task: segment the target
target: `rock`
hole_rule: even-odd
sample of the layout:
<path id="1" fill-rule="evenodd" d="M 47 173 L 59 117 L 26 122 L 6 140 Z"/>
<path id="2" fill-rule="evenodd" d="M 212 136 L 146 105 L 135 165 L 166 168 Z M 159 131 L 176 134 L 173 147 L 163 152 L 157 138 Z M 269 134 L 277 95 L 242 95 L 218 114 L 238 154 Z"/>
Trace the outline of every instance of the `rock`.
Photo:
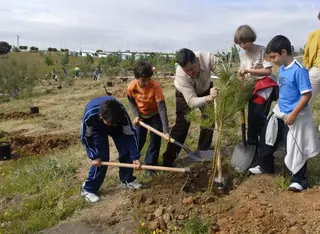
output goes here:
<path id="1" fill-rule="evenodd" d="M 299 223 L 302 227 L 303 226 L 307 224 L 307 221 L 303 220 L 300 220 Z"/>
<path id="2" fill-rule="evenodd" d="M 182 202 L 184 205 L 189 205 L 194 203 L 194 198 L 192 197 L 186 197 L 188 198 L 184 198 Z"/>
<path id="3" fill-rule="evenodd" d="M 150 221 L 154 219 L 154 214 L 150 213 L 148 213 L 147 215 L 147 219 L 146 217 L 147 221 Z"/>
<path id="4" fill-rule="evenodd" d="M 262 200 L 262 201 L 259 202 L 259 204 L 263 206 L 267 206 L 268 204 L 268 202 Z"/>
<path id="5" fill-rule="evenodd" d="M 145 213 L 150 213 L 154 211 L 155 207 L 152 205 L 148 205 L 150 206 L 145 206 L 143 209 Z"/>
<path id="6" fill-rule="evenodd" d="M 164 231 L 166 230 L 166 224 L 163 218 L 160 218 L 158 219 L 159 223 L 160 229 Z"/>
<path id="7" fill-rule="evenodd" d="M 205 202 L 206 204 L 211 203 L 215 201 L 215 197 L 213 196 L 209 196 L 205 198 Z"/>
<path id="8" fill-rule="evenodd" d="M 261 218 L 265 216 L 265 214 L 263 210 L 259 209 L 257 209 L 254 213 L 254 217 L 257 218 Z"/>
<path id="9" fill-rule="evenodd" d="M 166 209 L 166 211 L 170 213 L 174 213 L 175 212 L 175 208 L 171 205 L 169 205 Z"/>
<path id="10" fill-rule="evenodd" d="M 185 219 L 185 216 L 184 215 L 180 215 L 177 217 L 180 221 L 181 220 Z"/>
<path id="11" fill-rule="evenodd" d="M 154 204 L 154 202 L 153 198 L 149 197 L 145 200 L 145 204 L 147 205 L 151 205 L 153 202 Z"/>
<path id="12" fill-rule="evenodd" d="M 319 211 L 320 209 L 320 203 L 317 203 L 313 205 L 313 209 L 316 211 Z"/>
<path id="13" fill-rule="evenodd" d="M 166 213 L 163 215 L 163 218 L 166 224 L 167 224 L 171 221 L 171 217 L 170 214 Z"/>
<path id="14" fill-rule="evenodd" d="M 120 219 L 116 217 L 109 217 L 111 218 L 107 219 L 107 222 L 108 226 L 112 226 L 120 222 Z"/>
<path id="15" fill-rule="evenodd" d="M 140 194 L 139 198 L 138 199 L 140 203 L 144 203 L 146 200 L 146 196 L 144 194 Z"/>
<path id="16" fill-rule="evenodd" d="M 223 219 L 219 219 L 217 222 L 217 226 L 218 225 L 220 229 L 226 229 L 227 225 L 228 227 L 229 222 L 227 218 L 221 218 Z"/>
<path id="17" fill-rule="evenodd" d="M 288 231 L 288 234 L 304 234 L 306 233 L 302 228 L 301 226 L 295 226 L 291 227 Z"/>
<path id="18" fill-rule="evenodd" d="M 155 230 L 160 227 L 159 221 L 157 220 L 153 221 L 152 221 L 148 223 L 148 228 L 153 231 L 154 230 Z"/>
<path id="19" fill-rule="evenodd" d="M 287 234 L 288 230 L 288 228 L 286 227 L 284 227 L 281 232 L 281 234 Z"/>
<path id="20" fill-rule="evenodd" d="M 162 216 L 164 211 L 164 208 L 162 207 L 160 207 L 156 209 L 154 213 L 155 214 L 155 218 L 156 216 L 157 218 Z"/>
<path id="21" fill-rule="evenodd" d="M 253 200 L 257 198 L 258 197 L 254 194 L 249 194 L 248 198 L 249 196 L 249 200 Z"/>
<path id="22" fill-rule="evenodd" d="M 291 227 L 297 224 L 297 221 L 295 219 L 291 217 L 291 218 L 288 219 L 288 221 L 290 226 L 288 227 Z"/>

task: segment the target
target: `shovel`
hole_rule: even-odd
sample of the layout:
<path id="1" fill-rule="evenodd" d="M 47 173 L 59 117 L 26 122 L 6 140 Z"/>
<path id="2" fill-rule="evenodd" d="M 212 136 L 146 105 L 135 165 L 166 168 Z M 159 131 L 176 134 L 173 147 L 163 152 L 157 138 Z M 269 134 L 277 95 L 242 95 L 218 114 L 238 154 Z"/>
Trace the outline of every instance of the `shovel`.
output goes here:
<path id="1" fill-rule="evenodd" d="M 176 168 L 159 166 L 147 165 L 141 165 L 141 169 L 146 170 L 166 171 L 169 172 L 186 173 L 190 173 L 190 169 L 189 167 L 183 168 Z M 104 161 L 100 163 L 102 164 L 100 165 L 109 166 L 113 166 L 129 168 L 134 168 L 135 166 L 135 165 L 128 163 L 109 162 Z"/>
<path id="2" fill-rule="evenodd" d="M 243 172 L 247 170 L 250 166 L 253 160 L 255 154 L 256 146 L 247 144 L 246 135 L 245 111 L 243 108 L 241 111 L 241 118 L 242 142 L 237 145 L 236 146 L 233 153 L 231 161 L 232 166 L 239 172 Z"/>
<path id="3" fill-rule="evenodd" d="M 212 156 L 212 155 L 203 154 L 201 151 L 194 153 L 188 148 L 184 145 L 178 142 L 174 139 L 165 135 L 165 134 L 157 130 L 146 124 L 141 121 L 139 121 L 140 126 L 141 126 L 149 130 L 157 135 L 161 137 L 167 141 L 172 143 L 180 147 L 186 151 L 187 155 L 187 161 L 196 162 L 201 162 L 209 160 L 211 160 Z"/>

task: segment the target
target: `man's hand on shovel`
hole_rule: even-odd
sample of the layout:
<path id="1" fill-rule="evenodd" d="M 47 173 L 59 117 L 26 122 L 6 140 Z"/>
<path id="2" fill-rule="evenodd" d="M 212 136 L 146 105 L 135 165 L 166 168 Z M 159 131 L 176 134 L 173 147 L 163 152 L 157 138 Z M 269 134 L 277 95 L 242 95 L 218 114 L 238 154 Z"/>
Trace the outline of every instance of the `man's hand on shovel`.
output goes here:
<path id="1" fill-rule="evenodd" d="M 92 160 L 91 163 L 92 166 L 99 167 L 101 166 L 101 159 L 99 158 Z"/>
<path id="2" fill-rule="evenodd" d="M 141 162 L 139 160 L 135 160 L 134 162 L 133 160 L 134 169 L 141 169 Z"/>
<path id="3" fill-rule="evenodd" d="M 133 124 L 136 125 L 138 125 L 141 120 L 139 117 L 135 117 L 134 121 L 133 119 Z"/>

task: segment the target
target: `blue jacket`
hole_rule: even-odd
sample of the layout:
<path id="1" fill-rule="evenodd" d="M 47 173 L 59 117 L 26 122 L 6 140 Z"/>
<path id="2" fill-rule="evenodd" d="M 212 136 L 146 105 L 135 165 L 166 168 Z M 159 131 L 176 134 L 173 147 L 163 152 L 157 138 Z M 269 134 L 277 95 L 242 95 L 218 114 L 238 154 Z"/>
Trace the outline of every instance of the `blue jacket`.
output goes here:
<path id="1" fill-rule="evenodd" d="M 89 159 L 96 159 L 101 157 L 99 154 L 99 144 L 103 144 L 103 139 L 107 139 L 109 135 L 112 136 L 116 134 L 121 134 L 120 138 L 127 144 L 122 147 L 128 147 L 129 151 L 130 157 L 133 161 L 139 159 L 140 155 L 137 138 L 129 116 L 125 108 L 118 100 L 111 96 L 103 96 L 91 100 L 86 106 L 85 109 L 81 124 L 81 142 L 87 149 Z M 118 101 L 122 109 L 123 113 L 123 117 L 120 122 L 117 126 L 107 126 L 99 116 L 100 105 L 107 100 L 114 100 Z"/>

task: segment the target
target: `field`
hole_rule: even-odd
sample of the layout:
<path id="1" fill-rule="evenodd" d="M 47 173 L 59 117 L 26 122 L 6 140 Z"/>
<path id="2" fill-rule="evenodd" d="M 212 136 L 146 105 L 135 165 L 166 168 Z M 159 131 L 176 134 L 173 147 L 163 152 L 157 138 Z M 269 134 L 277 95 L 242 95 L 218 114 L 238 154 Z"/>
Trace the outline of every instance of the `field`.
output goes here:
<path id="1" fill-rule="evenodd" d="M 320 158 L 311 159 L 308 165 L 310 189 L 298 194 L 287 191 L 288 175 L 283 166 L 283 151 L 277 152 L 277 175 L 251 176 L 234 172 L 229 163 L 234 146 L 240 139 L 240 123 L 235 123 L 227 129 L 229 133 L 224 137 L 223 161 L 224 175 L 228 185 L 224 194 L 206 192 L 211 168 L 211 163 L 188 164 L 192 170 L 191 175 L 168 173 L 161 173 L 152 179 L 145 177 L 143 171 L 136 172 L 137 178 L 148 186 L 138 191 L 124 190 L 118 187 L 118 168 L 110 168 L 100 193 L 101 202 L 93 205 L 86 203 L 80 195 L 80 187 L 87 175 L 89 164 L 85 151 L 79 141 L 80 123 L 85 104 L 91 99 L 105 94 L 104 85 L 110 77 L 103 77 L 101 81 L 93 82 L 91 78 L 82 78 L 71 83 L 63 82 L 61 90 L 57 88 L 58 84 L 52 81 L 46 88 L 40 85 L 35 89 L 33 103 L 40 108 L 40 113 L 35 115 L 28 114 L 30 102 L 23 98 L 0 104 L 0 128 L 12 142 L 13 160 L 0 161 L 0 233 L 75 233 L 79 234 L 96 233 L 191 233 L 291 233 L 320 233 Z M 157 77 L 165 92 L 170 124 L 173 125 L 175 118 L 173 79 Z M 54 69 L 61 69 L 60 65 L 48 66 L 43 63 L 43 58 L 39 54 L 23 53 L 11 55 L 40 65 L 40 73 L 44 74 Z M 127 83 L 120 80 L 107 90 L 128 106 L 125 93 Z M 192 123 L 186 144 L 192 149 L 196 147 L 199 131 L 199 127 Z M 320 125 L 320 100 L 314 104 L 316 125 Z M 67 67 L 69 71 L 80 61 L 76 58 L 71 58 Z M 111 160 L 116 161 L 117 153 L 111 141 Z M 162 142 L 161 153 L 165 149 L 166 143 Z"/>

